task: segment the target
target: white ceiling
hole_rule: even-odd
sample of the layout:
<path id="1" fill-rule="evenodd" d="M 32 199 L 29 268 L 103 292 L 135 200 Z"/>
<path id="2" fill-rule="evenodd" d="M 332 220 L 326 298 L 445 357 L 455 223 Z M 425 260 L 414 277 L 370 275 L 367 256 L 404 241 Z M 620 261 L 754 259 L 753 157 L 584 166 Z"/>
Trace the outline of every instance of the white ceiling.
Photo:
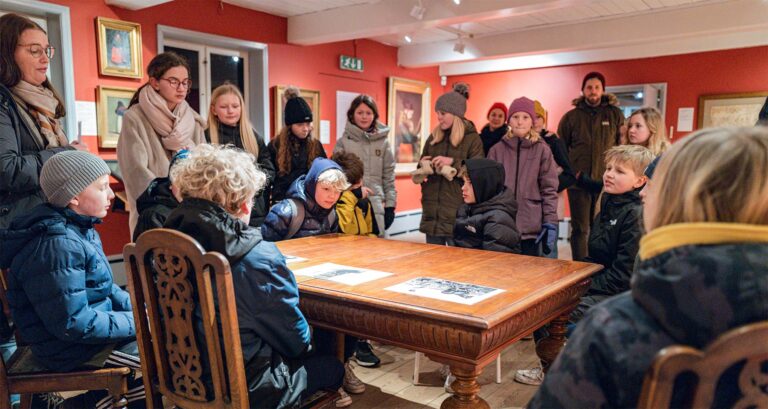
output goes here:
<path id="1" fill-rule="evenodd" d="M 344 7 L 365 4 L 370 4 L 377 3 L 382 0 L 224 0 L 224 2 L 246 8 L 284 17 L 289 17 L 319 12 Z"/>

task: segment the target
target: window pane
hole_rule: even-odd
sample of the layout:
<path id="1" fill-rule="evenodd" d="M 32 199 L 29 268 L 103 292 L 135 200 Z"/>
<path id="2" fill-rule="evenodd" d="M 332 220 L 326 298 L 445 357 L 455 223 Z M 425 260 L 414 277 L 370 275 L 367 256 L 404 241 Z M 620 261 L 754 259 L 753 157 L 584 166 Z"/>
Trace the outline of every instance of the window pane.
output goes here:
<path id="1" fill-rule="evenodd" d="M 201 81 L 199 69 L 199 54 L 197 51 L 180 48 L 165 46 L 165 51 L 172 51 L 186 58 L 190 67 L 190 77 L 193 82 L 192 87 L 189 92 L 187 98 L 188 103 L 195 111 L 200 112 L 200 88 Z"/>
<path id="2" fill-rule="evenodd" d="M 244 59 L 236 56 L 215 54 L 211 52 L 210 57 L 211 87 L 212 90 L 227 81 L 237 86 L 241 92 L 245 95 L 244 84 Z"/>

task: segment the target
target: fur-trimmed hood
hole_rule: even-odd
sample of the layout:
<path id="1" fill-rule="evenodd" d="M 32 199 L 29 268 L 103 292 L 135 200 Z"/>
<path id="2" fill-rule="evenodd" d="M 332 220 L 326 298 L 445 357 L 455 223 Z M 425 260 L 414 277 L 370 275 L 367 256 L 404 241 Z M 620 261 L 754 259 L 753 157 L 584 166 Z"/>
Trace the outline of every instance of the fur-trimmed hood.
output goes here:
<path id="1" fill-rule="evenodd" d="M 606 105 L 619 106 L 619 100 L 614 94 L 610 93 L 605 93 L 601 99 L 601 106 Z M 572 106 L 579 106 L 581 102 L 582 104 L 586 105 L 585 96 L 581 96 L 572 100 Z"/>

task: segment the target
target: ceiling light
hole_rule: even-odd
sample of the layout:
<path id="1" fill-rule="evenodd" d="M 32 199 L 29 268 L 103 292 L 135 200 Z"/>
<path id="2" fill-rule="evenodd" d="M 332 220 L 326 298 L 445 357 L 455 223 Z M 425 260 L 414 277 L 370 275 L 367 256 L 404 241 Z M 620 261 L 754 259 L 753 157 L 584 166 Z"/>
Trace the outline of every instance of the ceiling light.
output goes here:
<path id="1" fill-rule="evenodd" d="M 404 40 L 408 43 L 412 43 L 412 40 L 411 36 L 406 34 L 404 37 Z"/>
<path id="2" fill-rule="evenodd" d="M 453 0 L 453 2 L 455 5 L 459 5 L 461 4 L 461 0 Z"/>
<path id="3" fill-rule="evenodd" d="M 426 9 L 423 5 L 421 0 L 419 0 L 413 7 L 410 12 L 410 15 L 414 18 L 418 20 L 422 20 L 426 11 Z"/>
<path id="4" fill-rule="evenodd" d="M 453 51 L 458 53 L 460 54 L 464 54 L 465 49 L 465 45 L 461 39 L 459 39 L 455 44 L 453 48 Z"/>

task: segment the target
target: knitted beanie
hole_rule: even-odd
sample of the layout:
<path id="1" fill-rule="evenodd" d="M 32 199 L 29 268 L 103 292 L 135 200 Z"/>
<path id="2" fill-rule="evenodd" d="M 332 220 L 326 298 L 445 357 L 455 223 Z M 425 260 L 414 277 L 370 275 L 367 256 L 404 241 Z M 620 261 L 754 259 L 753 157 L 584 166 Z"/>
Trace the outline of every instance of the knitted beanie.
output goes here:
<path id="1" fill-rule="evenodd" d="M 495 109 L 499 109 L 502 111 L 505 118 L 507 117 L 507 108 L 505 104 L 501 102 L 495 102 L 490 108 L 487 113 L 486 118 L 488 118 L 489 117 L 491 112 Z"/>
<path id="2" fill-rule="evenodd" d="M 50 204 L 57 207 L 66 207 L 72 199 L 100 177 L 111 173 L 107 164 L 99 157 L 85 151 L 69 150 L 54 155 L 44 163 L 40 175 L 40 185 Z"/>
<path id="3" fill-rule="evenodd" d="M 534 101 L 525 97 L 521 97 L 512 101 L 508 109 L 508 115 L 507 122 L 514 113 L 520 112 L 524 112 L 529 114 L 532 119 L 535 119 L 535 106 Z"/>
<path id="4" fill-rule="evenodd" d="M 604 75 L 599 72 L 594 71 L 596 72 L 591 72 L 585 75 L 585 76 L 582 82 L 581 90 L 583 90 L 585 86 L 587 81 L 591 79 L 598 79 L 601 83 L 603 89 L 605 89 L 606 80 L 605 79 Z"/>
<path id="5" fill-rule="evenodd" d="M 449 113 L 464 118 L 467 108 L 467 100 L 469 96 L 469 88 L 467 84 L 463 83 L 457 83 L 453 85 L 453 90 L 442 95 L 437 100 L 435 106 L 435 111 L 439 111 Z"/>
<path id="6" fill-rule="evenodd" d="M 534 100 L 534 110 L 536 115 L 541 116 L 546 124 L 547 114 L 541 103 L 537 100 Z"/>
<path id="7" fill-rule="evenodd" d="M 286 101 L 284 112 L 284 121 L 286 126 L 299 123 L 312 122 L 313 120 L 313 114 L 311 109 L 307 102 L 301 97 L 298 89 L 294 87 L 287 87 L 284 94 Z"/>

